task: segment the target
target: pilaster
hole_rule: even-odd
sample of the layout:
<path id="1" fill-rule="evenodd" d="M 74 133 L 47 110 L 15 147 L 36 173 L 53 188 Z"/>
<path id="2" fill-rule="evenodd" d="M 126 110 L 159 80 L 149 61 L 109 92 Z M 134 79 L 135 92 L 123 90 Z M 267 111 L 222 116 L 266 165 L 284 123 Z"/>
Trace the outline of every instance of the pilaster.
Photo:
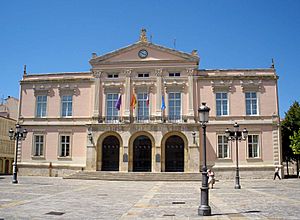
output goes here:
<path id="1" fill-rule="evenodd" d="M 124 73 L 126 77 L 125 80 L 125 107 L 124 116 L 128 118 L 130 117 L 130 104 L 131 88 L 131 76 L 132 70 L 130 69 L 126 69 L 128 70 L 124 70 Z"/>
<path id="2" fill-rule="evenodd" d="M 193 93 L 194 89 L 194 69 L 190 69 L 192 68 L 186 70 L 188 74 L 188 98 L 189 96 L 188 101 L 188 118 L 189 120 L 193 119 L 194 113 Z"/>
<path id="3" fill-rule="evenodd" d="M 156 118 L 158 118 L 162 116 L 162 111 L 161 107 L 162 101 L 162 95 L 165 95 L 163 94 L 162 85 L 162 73 L 163 73 L 162 69 L 156 69 L 155 72 L 156 77 L 157 81 L 156 80 L 157 86 L 156 84 L 157 89 L 156 96 Z"/>
<path id="4" fill-rule="evenodd" d="M 101 71 L 95 70 L 97 71 L 93 71 L 93 74 L 95 78 L 95 89 L 94 100 L 94 104 L 93 117 L 98 117 L 99 115 L 99 106 L 100 90 L 100 79 L 103 72 Z"/>

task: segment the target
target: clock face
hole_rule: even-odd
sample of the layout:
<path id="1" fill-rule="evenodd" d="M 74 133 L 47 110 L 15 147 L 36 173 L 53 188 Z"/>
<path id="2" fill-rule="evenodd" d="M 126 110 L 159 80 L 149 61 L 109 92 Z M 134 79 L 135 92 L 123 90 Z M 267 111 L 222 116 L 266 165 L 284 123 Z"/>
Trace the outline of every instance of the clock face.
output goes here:
<path id="1" fill-rule="evenodd" d="M 138 56 L 141 58 L 146 58 L 148 55 L 148 51 L 144 49 L 143 49 L 138 52 Z"/>

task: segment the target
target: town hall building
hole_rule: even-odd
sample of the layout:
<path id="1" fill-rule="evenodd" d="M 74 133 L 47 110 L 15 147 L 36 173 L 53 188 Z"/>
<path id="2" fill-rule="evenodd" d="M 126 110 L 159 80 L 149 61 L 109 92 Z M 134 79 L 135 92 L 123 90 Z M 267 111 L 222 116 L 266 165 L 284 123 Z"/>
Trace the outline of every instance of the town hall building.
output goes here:
<path id="1" fill-rule="evenodd" d="M 199 121 L 198 108 L 204 103 L 211 108 L 207 125 L 207 165 L 215 170 L 219 177 L 232 178 L 235 172 L 236 152 L 235 142 L 228 141 L 224 131 L 228 128 L 232 130 L 235 122 L 239 124 L 241 130 L 245 128 L 249 131 L 247 139 L 239 141 L 238 158 L 242 178 L 246 176 L 260 177 L 266 174 L 271 175 L 275 166 L 281 165 L 281 149 L 278 106 L 277 75 L 274 67 L 258 69 L 199 69 L 200 59 L 196 50 L 188 53 L 158 45 L 148 41 L 144 28 L 138 41 L 128 46 L 100 56 L 94 52 L 90 60 L 91 70 L 86 72 L 49 73 L 45 74 L 30 74 L 25 71 L 20 84 L 19 124 L 28 131 L 27 138 L 21 142 L 18 152 L 18 170 L 21 175 L 49 175 L 49 168 L 56 176 L 65 176 L 78 172 L 96 171 L 107 172 L 148 172 L 155 173 L 172 172 L 197 173 L 201 172 L 202 156 L 202 131 Z"/>

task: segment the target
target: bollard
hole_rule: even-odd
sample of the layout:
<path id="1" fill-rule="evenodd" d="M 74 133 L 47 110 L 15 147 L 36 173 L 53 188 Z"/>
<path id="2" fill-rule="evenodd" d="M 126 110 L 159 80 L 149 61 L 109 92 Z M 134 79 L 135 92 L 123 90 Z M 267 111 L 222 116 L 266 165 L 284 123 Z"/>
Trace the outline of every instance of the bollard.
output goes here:
<path id="1" fill-rule="evenodd" d="M 49 165 L 48 170 L 49 168 L 49 177 L 52 177 L 52 170 L 53 166 L 52 168 L 52 162 L 50 162 Z"/>

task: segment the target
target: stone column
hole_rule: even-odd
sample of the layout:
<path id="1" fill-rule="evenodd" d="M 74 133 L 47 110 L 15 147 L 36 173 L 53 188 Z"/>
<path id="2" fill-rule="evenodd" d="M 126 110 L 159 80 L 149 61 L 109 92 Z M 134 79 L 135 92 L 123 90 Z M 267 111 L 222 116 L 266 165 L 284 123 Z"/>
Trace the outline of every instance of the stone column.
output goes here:
<path id="1" fill-rule="evenodd" d="M 124 117 L 128 119 L 129 121 L 130 113 L 130 106 L 131 90 L 131 76 L 132 70 L 128 69 L 129 70 L 125 70 L 124 73 L 126 75 L 125 84 L 125 106 Z"/>
<path id="2" fill-rule="evenodd" d="M 99 101 L 100 95 L 99 97 L 100 88 L 99 90 L 100 86 L 100 80 L 102 73 L 101 71 L 95 70 L 97 71 L 93 71 L 93 74 L 95 78 L 95 89 L 94 100 L 94 104 L 93 117 L 98 117 L 99 115 Z"/>
<path id="3" fill-rule="evenodd" d="M 162 153 L 162 149 L 160 144 L 162 140 L 163 135 L 162 135 L 161 131 L 160 131 L 152 133 L 152 134 L 155 140 L 155 145 L 153 149 L 154 150 L 153 159 L 152 157 L 153 163 L 153 168 L 152 172 L 161 172 L 162 167 L 161 169 Z"/>
<path id="4" fill-rule="evenodd" d="M 163 93 L 162 86 L 162 69 L 156 69 L 155 72 L 157 81 L 156 79 L 156 85 L 157 89 L 156 94 L 156 119 L 160 119 L 162 115 L 161 105 L 162 103 L 162 91 Z"/>
<path id="5" fill-rule="evenodd" d="M 122 148 L 122 150 L 120 151 L 122 154 L 120 170 L 122 172 L 128 172 L 129 170 L 129 165 L 130 155 L 131 157 L 129 150 L 129 140 L 131 136 L 131 133 L 127 131 L 126 132 L 122 132 L 120 133 L 122 140 L 123 146 L 121 146 Z"/>
<path id="6" fill-rule="evenodd" d="M 194 114 L 193 99 L 194 101 L 193 97 L 194 91 L 193 93 L 194 89 L 194 78 L 193 73 L 194 75 L 194 69 L 187 69 L 188 77 L 188 98 L 189 96 L 188 101 L 188 119 L 191 120 L 193 119 Z"/>

